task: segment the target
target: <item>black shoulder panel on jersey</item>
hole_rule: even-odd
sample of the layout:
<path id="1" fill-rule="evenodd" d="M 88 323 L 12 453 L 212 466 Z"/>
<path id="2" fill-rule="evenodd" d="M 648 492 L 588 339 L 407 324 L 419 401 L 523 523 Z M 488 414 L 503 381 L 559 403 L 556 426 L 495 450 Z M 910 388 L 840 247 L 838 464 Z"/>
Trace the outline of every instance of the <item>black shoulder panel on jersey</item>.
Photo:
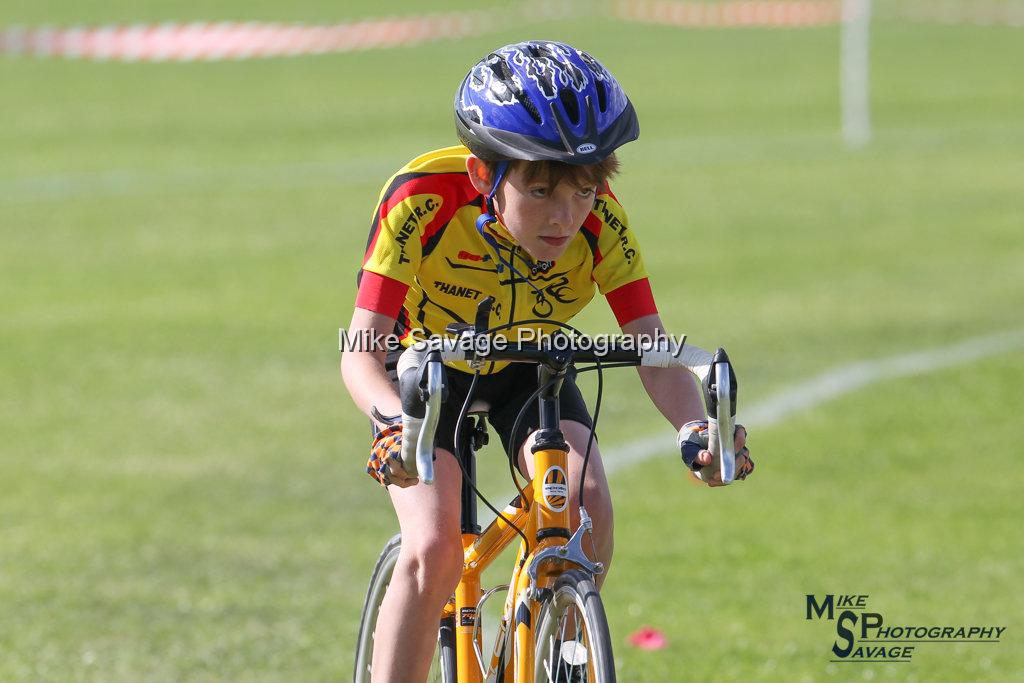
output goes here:
<path id="1" fill-rule="evenodd" d="M 451 221 L 450 221 L 440 228 L 423 244 L 422 251 L 422 256 L 426 258 L 436 247 Z M 452 214 L 453 218 L 455 213 L 467 206 L 473 206 L 478 207 L 482 206 L 483 200 L 483 196 L 477 195 L 474 198 L 458 207 Z"/>
<path id="2" fill-rule="evenodd" d="M 440 175 L 439 173 L 419 172 L 412 172 L 396 176 L 383 194 L 381 201 L 378 205 L 378 211 L 381 204 L 386 203 L 397 190 L 403 185 L 412 180 L 431 175 Z"/>
<path id="3" fill-rule="evenodd" d="M 580 231 L 586 241 L 596 262 L 597 255 L 599 254 L 598 236 L 583 226 Z"/>
<path id="4" fill-rule="evenodd" d="M 450 221 L 437 230 L 426 242 L 422 247 L 422 257 L 426 257 L 430 255 L 440 241 L 443 235 L 452 221 Z"/>

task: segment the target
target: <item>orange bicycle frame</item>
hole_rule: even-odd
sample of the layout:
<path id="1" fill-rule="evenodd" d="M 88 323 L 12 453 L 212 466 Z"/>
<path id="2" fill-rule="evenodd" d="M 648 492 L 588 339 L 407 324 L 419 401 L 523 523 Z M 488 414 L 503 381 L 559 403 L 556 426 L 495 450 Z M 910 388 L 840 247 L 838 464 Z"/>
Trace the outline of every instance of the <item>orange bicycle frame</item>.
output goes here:
<path id="1" fill-rule="evenodd" d="M 567 449 L 541 448 L 534 453 L 535 472 L 540 473 L 532 479 L 523 496 L 517 496 L 481 534 L 464 533 L 462 537 L 465 554 L 462 578 L 455 592 L 456 642 L 458 680 L 462 683 L 482 683 L 483 673 L 475 655 L 475 648 L 483 644 L 475 641 L 477 613 L 477 605 L 482 595 L 481 574 L 517 536 L 516 527 L 522 530 L 531 543 L 529 554 L 524 555 L 525 547 L 521 547 L 513 573 L 506 602 L 504 628 L 512 627 L 515 654 L 513 681 L 533 681 L 534 657 L 533 629 L 537 624 L 540 603 L 535 598 L 534 591 L 546 588 L 563 568 L 564 561 L 547 562 L 534 583 L 527 569 L 539 553 L 547 549 L 561 547 L 570 536 L 568 502 Z M 494 671 L 499 665 L 497 653 L 493 653 L 489 668 Z"/>

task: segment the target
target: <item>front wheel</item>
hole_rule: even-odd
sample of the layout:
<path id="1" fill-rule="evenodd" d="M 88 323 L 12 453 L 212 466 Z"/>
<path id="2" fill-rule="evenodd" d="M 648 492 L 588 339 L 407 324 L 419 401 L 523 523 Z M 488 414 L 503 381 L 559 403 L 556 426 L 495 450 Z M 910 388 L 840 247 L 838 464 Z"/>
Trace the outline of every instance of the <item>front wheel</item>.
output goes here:
<path id="1" fill-rule="evenodd" d="M 551 597 L 542 608 L 536 637 L 535 670 L 535 683 L 615 683 L 614 663 L 607 619 L 596 585 L 587 573 L 577 570 L 571 570 L 556 578 Z"/>
<path id="2" fill-rule="evenodd" d="M 354 683 L 370 683 L 375 630 L 381 605 L 398 559 L 401 546 L 401 535 L 396 533 L 386 544 L 373 571 L 362 612 L 355 659 Z M 456 683 L 456 669 L 455 628 L 454 617 L 449 617 L 440 621 L 438 636 L 438 647 L 427 680 L 431 683 Z"/>

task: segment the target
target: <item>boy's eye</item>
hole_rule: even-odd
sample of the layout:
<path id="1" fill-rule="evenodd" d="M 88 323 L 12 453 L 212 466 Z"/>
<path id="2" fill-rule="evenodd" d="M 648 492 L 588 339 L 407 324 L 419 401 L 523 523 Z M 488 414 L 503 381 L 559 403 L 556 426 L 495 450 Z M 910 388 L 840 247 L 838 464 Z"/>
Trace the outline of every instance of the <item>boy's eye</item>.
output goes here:
<path id="1" fill-rule="evenodd" d="M 583 189 L 580 189 L 577 194 L 583 198 L 588 198 L 594 196 L 596 189 L 594 188 L 587 188 Z"/>
<path id="2" fill-rule="evenodd" d="M 536 186 L 538 187 L 531 188 L 530 192 L 535 196 L 540 197 L 547 196 L 547 186 Z"/>

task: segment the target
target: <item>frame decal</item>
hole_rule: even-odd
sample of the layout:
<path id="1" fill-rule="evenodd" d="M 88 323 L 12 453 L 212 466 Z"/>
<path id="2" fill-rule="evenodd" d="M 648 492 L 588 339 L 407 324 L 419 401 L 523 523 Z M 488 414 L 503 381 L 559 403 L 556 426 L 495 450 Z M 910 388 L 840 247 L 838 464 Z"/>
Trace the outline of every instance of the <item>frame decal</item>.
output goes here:
<path id="1" fill-rule="evenodd" d="M 567 476 L 563 468 L 558 466 L 552 466 L 545 472 L 542 487 L 542 493 L 544 505 L 554 512 L 561 512 L 565 510 L 568 500 Z"/>

